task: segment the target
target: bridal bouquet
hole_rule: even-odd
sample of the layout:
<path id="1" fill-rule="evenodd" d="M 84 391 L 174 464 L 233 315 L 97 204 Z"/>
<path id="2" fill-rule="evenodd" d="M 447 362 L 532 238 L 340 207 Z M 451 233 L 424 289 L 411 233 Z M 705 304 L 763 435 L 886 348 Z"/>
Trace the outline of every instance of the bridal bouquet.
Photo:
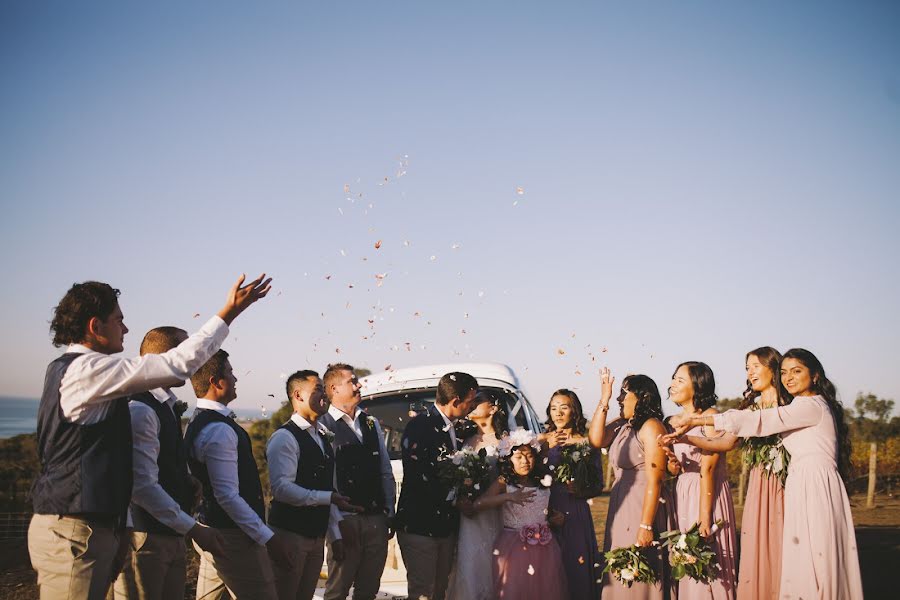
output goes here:
<path id="1" fill-rule="evenodd" d="M 672 567 L 672 576 L 677 581 L 686 576 L 703 583 L 707 583 L 716 577 L 719 567 L 716 555 L 709 543 L 699 532 L 699 524 L 695 523 L 691 528 L 684 532 L 675 530 L 666 532 L 660 535 L 661 546 L 669 546 L 669 562 Z M 713 527 L 714 533 L 722 523 L 718 520 Z"/>
<path id="2" fill-rule="evenodd" d="M 496 451 L 492 446 L 476 450 L 467 446 L 457 451 L 441 457 L 437 465 L 439 479 L 451 489 L 447 500 L 452 500 L 465 498 L 473 500 L 486 489 L 491 469 L 491 459 L 495 459 Z"/>
<path id="3" fill-rule="evenodd" d="M 606 565 L 602 573 L 608 573 L 629 589 L 634 582 L 652 584 L 657 582 L 657 575 L 644 555 L 641 547 L 634 545 L 628 547 L 618 548 L 605 552 Z"/>
<path id="4" fill-rule="evenodd" d="M 766 477 L 773 475 L 780 479 L 782 486 L 784 486 L 790 461 L 790 454 L 784 447 L 780 435 L 774 435 L 766 437 L 744 439 L 743 460 L 751 469 L 758 466 L 763 467 L 763 473 Z"/>
<path id="5" fill-rule="evenodd" d="M 572 483 L 575 494 L 584 494 L 601 487 L 600 473 L 595 461 L 595 449 L 586 442 L 562 446 L 561 459 L 554 472 L 556 480 L 561 483 L 567 484 Z"/>

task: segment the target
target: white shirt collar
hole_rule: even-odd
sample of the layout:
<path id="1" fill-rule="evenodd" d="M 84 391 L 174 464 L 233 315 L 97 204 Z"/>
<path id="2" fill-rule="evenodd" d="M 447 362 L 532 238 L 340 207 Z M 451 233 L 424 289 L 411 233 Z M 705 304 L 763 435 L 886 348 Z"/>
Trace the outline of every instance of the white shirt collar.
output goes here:
<path id="1" fill-rule="evenodd" d="M 436 404 L 435 402 L 434 406 L 441 416 L 446 424 L 452 427 L 452 423 L 451 421 L 444 413 L 441 409 L 440 405 Z"/>
<path id="2" fill-rule="evenodd" d="M 151 395 L 158 401 L 161 403 L 165 403 L 171 401 L 173 402 L 177 400 L 177 397 L 173 394 L 169 388 L 157 388 L 150 390 Z"/>
<path id="3" fill-rule="evenodd" d="M 95 351 L 81 344 L 71 344 L 66 348 L 66 353 L 76 353 L 83 354 L 95 352 Z"/>
<path id="4" fill-rule="evenodd" d="M 215 401 L 203 398 L 197 399 L 197 409 L 203 409 L 214 410 L 227 417 L 232 411 L 225 405 Z"/>
<path id="5" fill-rule="evenodd" d="M 311 423 L 306 419 L 295 412 L 296 413 L 292 413 L 290 420 L 296 424 L 301 430 L 306 430 L 312 428 L 317 431 L 317 428 L 314 428 L 312 423 Z"/>
<path id="6" fill-rule="evenodd" d="M 357 406 L 353 415 L 351 416 L 339 409 L 332 405 L 328 408 L 328 412 L 336 421 L 341 419 L 348 420 L 352 422 L 355 422 L 362 410 Z"/>

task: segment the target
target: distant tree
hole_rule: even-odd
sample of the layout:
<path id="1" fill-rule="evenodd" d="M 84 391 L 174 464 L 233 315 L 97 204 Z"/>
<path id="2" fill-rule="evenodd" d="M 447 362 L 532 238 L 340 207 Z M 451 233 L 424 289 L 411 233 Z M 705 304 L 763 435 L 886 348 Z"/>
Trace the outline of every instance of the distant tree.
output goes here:
<path id="1" fill-rule="evenodd" d="M 889 419 L 894 407 L 894 401 L 889 399 L 882 399 L 870 393 L 864 395 L 860 392 L 857 396 L 855 402 L 856 415 L 854 422 L 855 433 L 864 440 L 878 442 L 883 441 L 896 434 L 898 418 Z"/>
<path id="2" fill-rule="evenodd" d="M 722 398 L 718 400 L 716 407 L 720 411 L 718 412 L 723 412 L 727 410 L 733 409 L 737 409 L 743 400 L 742 398 Z"/>

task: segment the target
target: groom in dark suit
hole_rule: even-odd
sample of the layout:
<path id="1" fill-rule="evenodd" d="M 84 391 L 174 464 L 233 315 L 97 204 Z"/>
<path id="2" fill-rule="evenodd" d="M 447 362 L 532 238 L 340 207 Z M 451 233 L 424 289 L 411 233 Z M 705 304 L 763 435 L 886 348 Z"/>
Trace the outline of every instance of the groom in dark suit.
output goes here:
<path id="1" fill-rule="evenodd" d="M 455 372 L 444 375 L 439 382 L 435 404 L 409 422 L 404 432 L 401 445 L 404 474 L 396 518 L 399 545 L 407 571 L 409 598 L 432 600 L 444 600 L 453 559 L 459 522 L 458 510 L 448 498 L 449 488 L 438 479 L 437 462 L 443 456 L 451 454 L 462 446 L 462 441 L 456 438 L 453 420 L 466 416 L 473 409 L 478 390 L 477 380 L 468 373 Z"/>

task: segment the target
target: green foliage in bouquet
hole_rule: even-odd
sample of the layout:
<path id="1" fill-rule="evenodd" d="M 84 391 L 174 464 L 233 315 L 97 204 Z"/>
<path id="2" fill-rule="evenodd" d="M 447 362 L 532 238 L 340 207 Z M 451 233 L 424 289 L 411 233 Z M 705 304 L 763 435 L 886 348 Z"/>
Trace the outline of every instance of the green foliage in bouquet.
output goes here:
<path id="1" fill-rule="evenodd" d="M 605 553 L 606 565 L 602 573 L 608 573 L 629 589 L 634 582 L 652 584 L 657 582 L 657 575 L 646 558 L 641 547 L 635 545 L 631 546 L 613 549 Z"/>
<path id="2" fill-rule="evenodd" d="M 789 452 L 784 448 L 781 437 L 776 435 L 766 437 L 752 437 L 745 440 L 743 446 L 743 460 L 751 469 L 758 466 L 762 467 L 762 471 L 765 476 L 774 475 L 780 479 L 783 487 L 787 477 L 789 463 L 791 458 Z"/>
<path id="3" fill-rule="evenodd" d="M 466 498 L 473 500 L 487 489 L 491 472 L 488 449 L 484 448 L 477 451 L 468 447 L 464 448 L 440 458 L 437 465 L 439 479 L 450 489 L 449 500 Z"/>
<path id="4" fill-rule="evenodd" d="M 672 567 L 672 576 L 677 582 L 686 576 L 703 583 L 708 583 L 717 576 L 719 568 L 717 557 L 707 540 L 699 532 L 699 524 L 695 523 L 691 528 L 684 532 L 675 530 L 662 533 L 659 538 L 661 545 L 669 547 L 669 562 Z M 714 532 L 721 525 L 721 521 L 717 521 L 713 528 Z"/>
<path id="5" fill-rule="evenodd" d="M 554 472 L 555 477 L 558 482 L 566 484 L 573 483 L 575 494 L 587 494 L 602 487 L 600 471 L 595 460 L 597 451 L 586 442 L 576 444 L 566 445 L 561 448 L 561 459 Z"/>

